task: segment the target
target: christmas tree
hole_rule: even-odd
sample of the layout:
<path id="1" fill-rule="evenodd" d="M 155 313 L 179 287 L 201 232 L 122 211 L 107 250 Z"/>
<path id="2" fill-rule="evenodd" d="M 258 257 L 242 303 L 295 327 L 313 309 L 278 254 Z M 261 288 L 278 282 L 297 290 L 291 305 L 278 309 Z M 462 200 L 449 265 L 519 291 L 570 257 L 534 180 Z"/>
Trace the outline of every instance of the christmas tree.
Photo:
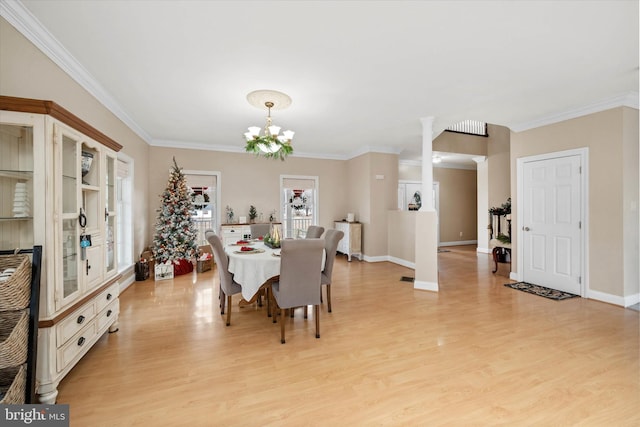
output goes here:
<path id="1" fill-rule="evenodd" d="M 191 262 L 197 255 L 197 230 L 191 215 L 193 208 L 190 191 L 186 184 L 186 180 L 174 157 L 173 161 L 174 165 L 170 173 L 166 189 L 160 196 L 162 204 L 158 212 L 155 235 L 152 248 L 156 261 L 160 263 L 173 262 L 176 276 L 193 270 Z"/>

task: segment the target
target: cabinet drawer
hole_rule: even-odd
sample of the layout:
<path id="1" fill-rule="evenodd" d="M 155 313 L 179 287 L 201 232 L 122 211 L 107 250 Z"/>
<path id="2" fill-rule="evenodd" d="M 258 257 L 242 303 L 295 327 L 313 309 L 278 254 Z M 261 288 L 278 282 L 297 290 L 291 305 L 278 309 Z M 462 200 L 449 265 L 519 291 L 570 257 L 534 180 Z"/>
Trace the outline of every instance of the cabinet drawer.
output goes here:
<path id="1" fill-rule="evenodd" d="M 75 357 L 92 346 L 93 344 L 96 333 L 96 321 L 91 321 L 88 325 L 71 338 L 68 343 L 63 346 L 57 351 L 56 366 L 58 372 L 62 371 L 67 365 L 73 361 Z"/>
<path id="2" fill-rule="evenodd" d="M 118 284 L 114 284 L 116 285 L 110 287 L 99 295 L 96 299 L 96 312 L 99 313 L 108 305 L 117 299 L 119 291 Z"/>
<path id="3" fill-rule="evenodd" d="M 116 299 L 102 311 L 98 313 L 96 320 L 96 325 L 97 333 L 100 333 L 110 325 L 118 315 L 119 311 L 119 301 L 120 300 Z"/>
<path id="4" fill-rule="evenodd" d="M 242 233 L 242 227 L 224 227 L 222 230 L 223 235 L 237 235 Z"/>
<path id="5" fill-rule="evenodd" d="M 59 347 L 66 343 L 70 338 L 83 328 L 91 321 L 92 321 L 96 314 L 95 305 L 92 300 L 87 305 L 69 316 L 58 325 L 56 329 L 57 335 L 57 347 Z"/>

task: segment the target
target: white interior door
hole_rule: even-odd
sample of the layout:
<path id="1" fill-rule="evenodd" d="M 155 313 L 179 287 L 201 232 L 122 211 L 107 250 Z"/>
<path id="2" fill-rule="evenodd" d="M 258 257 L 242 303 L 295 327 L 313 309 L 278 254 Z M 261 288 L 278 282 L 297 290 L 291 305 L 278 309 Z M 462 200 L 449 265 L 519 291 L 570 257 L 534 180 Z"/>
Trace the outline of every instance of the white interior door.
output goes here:
<path id="1" fill-rule="evenodd" d="M 582 295 L 581 283 L 582 269 L 581 263 L 583 246 L 581 226 L 582 222 L 581 155 L 572 155 L 525 162 L 523 166 L 523 204 L 522 208 L 523 268 L 523 281 L 575 294 Z"/>

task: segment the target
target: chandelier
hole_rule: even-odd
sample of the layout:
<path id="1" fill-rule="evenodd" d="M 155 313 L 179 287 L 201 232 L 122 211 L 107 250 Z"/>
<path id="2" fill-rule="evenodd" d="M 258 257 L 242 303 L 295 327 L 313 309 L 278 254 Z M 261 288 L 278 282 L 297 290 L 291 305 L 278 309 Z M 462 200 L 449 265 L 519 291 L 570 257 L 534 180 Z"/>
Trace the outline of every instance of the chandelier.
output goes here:
<path id="1" fill-rule="evenodd" d="M 247 142 L 245 149 L 246 152 L 251 152 L 269 158 L 276 158 L 283 160 L 293 152 L 291 141 L 294 135 L 293 131 L 287 130 L 280 134 L 280 127 L 272 124 L 271 110 L 287 108 L 291 103 L 291 98 L 287 95 L 281 92 L 266 90 L 260 90 L 251 92 L 247 95 L 247 99 L 250 104 L 260 108 L 267 107 L 268 113 L 264 129 L 256 126 L 249 127 L 247 132 L 244 134 Z M 263 130 L 263 135 L 259 133 Z"/>

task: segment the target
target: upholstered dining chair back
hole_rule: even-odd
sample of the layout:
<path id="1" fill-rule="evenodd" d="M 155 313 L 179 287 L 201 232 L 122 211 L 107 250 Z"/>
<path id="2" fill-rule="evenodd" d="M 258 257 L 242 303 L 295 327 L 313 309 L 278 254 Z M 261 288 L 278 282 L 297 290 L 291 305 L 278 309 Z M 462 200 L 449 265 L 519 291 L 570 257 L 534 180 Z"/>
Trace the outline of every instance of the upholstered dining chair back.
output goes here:
<path id="1" fill-rule="evenodd" d="M 279 284 L 274 290 L 274 296 L 280 308 L 288 308 L 320 304 L 320 295 L 322 260 L 324 243 L 322 239 L 286 239 L 281 241 L 281 263 Z"/>
<path id="2" fill-rule="evenodd" d="M 214 258 L 220 278 L 220 300 L 221 314 L 224 314 L 225 306 L 227 304 L 227 326 L 230 326 L 231 296 L 241 292 L 241 286 L 233 280 L 233 276 L 228 269 L 228 256 L 224 251 L 222 243 L 219 237 L 212 231 L 205 231 L 205 237 L 212 248 Z"/>
<path id="3" fill-rule="evenodd" d="M 314 312 L 316 331 L 316 338 L 320 338 L 319 312 L 321 285 L 321 272 L 324 242 L 321 238 L 310 239 L 286 239 L 281 241 L 281 262 L 279 282 L 272 284 L 272 294 L 275 301 L 280 310 L 281 334 L 281 343 L 285 344 L 285 311 L 296 307 L 314 305 Z"/>
<path id="4" fill-rule="evenodd" d="M 270 232 L 271 224 L 267 223 L 260 223 L 258 224 L 251 224 L 250 227 L 251 237 L 253 238 L 257 238 L 262 237 L 269 233 Z"/>
<path id="5" fill-rule="evenodd" d="M 344 236 L 344 232 L 336 229 L 328 229 L 324 237 L 326 257 L 324 269 L 321 275 L 321 284 L 326 285 L 327 293 L 328 312 L 332 312 L 331 301 L 331 293 L 332 271 L 336 255 L 337 247 L 340 241 Z"/>
<path id="6" fill-rule="evenodd" d="M 324 231 L 324 227 L 312 225 L 308 227 L 306 234 L 306 239 L 316 238 L 320 238 L 322 235 Z"/>

